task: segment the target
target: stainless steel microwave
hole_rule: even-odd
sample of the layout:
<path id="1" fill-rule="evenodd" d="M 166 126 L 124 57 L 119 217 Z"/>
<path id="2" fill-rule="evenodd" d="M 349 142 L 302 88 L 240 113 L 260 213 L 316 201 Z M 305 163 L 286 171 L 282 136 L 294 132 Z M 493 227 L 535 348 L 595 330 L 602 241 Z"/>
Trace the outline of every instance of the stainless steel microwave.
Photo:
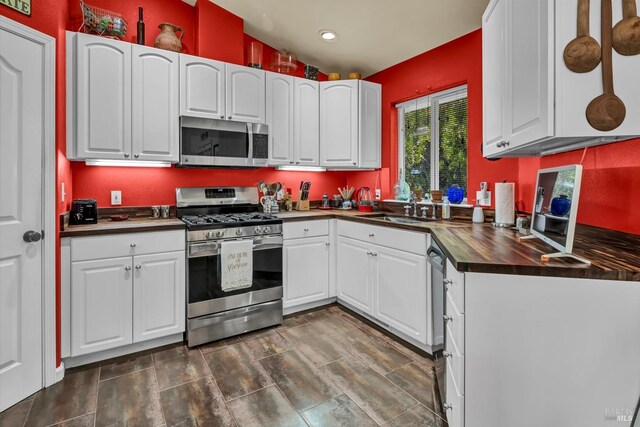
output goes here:
<path id="1" fill-rule="evenodd" d="M 182 116 L 180 134 L 180 157 L 179 166 L 186 167 L 221 167 L 254 168 L 267 166 L 268 154 L 268 125 L 261 124 L 238 122 Z"/>

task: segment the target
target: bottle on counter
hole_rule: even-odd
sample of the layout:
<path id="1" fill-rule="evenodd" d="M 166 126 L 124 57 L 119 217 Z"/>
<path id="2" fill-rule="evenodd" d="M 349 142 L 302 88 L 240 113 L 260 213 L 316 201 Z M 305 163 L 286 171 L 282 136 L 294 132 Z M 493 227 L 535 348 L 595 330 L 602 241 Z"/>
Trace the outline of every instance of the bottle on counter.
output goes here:
<path id="1" fill-rule="evenodd" d="M 476 205 L 473 210 L 472 221 L 475 223 L 483 223 L 484 221 L 484 215 L 483 210 L 479 203 L 479 200 L 476 200 Z"/>
<path id="2" fill-rule="evenodd" d="M 441 211 L 442 209 L 442 219 L 447 220 L 451 219 L 451 207 L 448 196 L 443 196 L 443 201 Z"/>
<path id="3" fill-rule="evenodd" d="M 145 25 L 143 19 L 143 8 L 139 6 L 139 19 L 137 23 L 137 44 L 142 45 L 146 44 L 145 43 Z"/>

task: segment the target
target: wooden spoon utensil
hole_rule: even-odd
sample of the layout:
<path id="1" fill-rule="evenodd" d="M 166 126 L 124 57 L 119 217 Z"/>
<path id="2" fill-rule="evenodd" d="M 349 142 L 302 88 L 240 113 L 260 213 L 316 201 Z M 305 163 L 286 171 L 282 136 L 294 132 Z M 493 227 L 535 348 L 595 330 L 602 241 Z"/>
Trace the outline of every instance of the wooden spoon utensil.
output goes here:
<path id="1" fill-rule="evenodd" d="M 590 102 L 586 111 L 586 116 L 589 123 L 593 128 L 602 131 L 610 131 L 618 127 L 624 120 L 626 113 L 626 109 L 622 100 L 615 95 L 613 85 L 612 52 L 612 11 L 611 0 L 601 0 L 602 64 L 602 73 L 604 93 Z"/>
<path id="2" fill-rule="evenodd" d="M 613 47 L 620 55 L 635 55 L 640 54 L 640 18 L 637 14 L 636 4 L 635 0 L 622 0 L 623 12 L 623 19 L 614 26 L 613 30 L 612 41 Z"/>
<path id="3" fill-rule="evenodd" d="M 563 55 L 566 66 L 572 71 L 578 73 L 584 73 L 592 71 L 600 63 L 601 57 L 601 51 L 599 43 L 589 35 L 589 16 L 590 0 L 578 0 L 577 30 L 577 34 L 576 38 L 569 42 L 565 48 Z"/>

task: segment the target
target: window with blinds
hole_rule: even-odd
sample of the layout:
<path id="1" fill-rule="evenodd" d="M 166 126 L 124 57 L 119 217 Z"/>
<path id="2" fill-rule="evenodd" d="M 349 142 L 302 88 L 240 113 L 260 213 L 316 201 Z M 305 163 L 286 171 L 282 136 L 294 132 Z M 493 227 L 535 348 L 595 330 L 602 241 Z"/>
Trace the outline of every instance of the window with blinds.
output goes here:
<path id="1" fill-rule="evenodd" d="M 446 189 L 455 184 L 467 190 L 467 85 L 419 98 L 396 105 L 398 111 L 399 171 L 400 177 L 406 181 L 412 190 L 421 189 L 425 192 L 431 189 Z"/>

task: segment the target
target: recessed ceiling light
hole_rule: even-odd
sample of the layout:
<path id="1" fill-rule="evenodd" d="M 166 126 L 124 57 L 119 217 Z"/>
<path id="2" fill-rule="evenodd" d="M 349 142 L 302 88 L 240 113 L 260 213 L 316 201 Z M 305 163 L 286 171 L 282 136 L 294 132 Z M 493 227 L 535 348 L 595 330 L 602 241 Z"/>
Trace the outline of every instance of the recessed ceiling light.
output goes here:
<path id="1" fill-rule="evenodd" d="M 335 41 L 338 37 L 338 36 L 334 31 L 328 30 L 320 30 L 319 35 L 324 41 L 331 42 Z"/>

